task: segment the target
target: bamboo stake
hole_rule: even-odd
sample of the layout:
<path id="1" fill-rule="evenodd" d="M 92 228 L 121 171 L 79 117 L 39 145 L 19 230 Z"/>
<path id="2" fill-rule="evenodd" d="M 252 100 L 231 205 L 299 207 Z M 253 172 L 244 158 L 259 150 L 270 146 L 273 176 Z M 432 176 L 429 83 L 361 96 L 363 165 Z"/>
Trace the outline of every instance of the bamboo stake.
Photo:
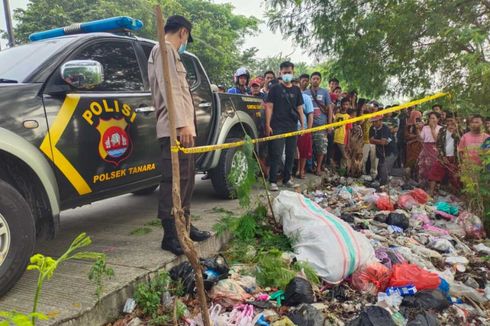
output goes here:
<path id="1" fill-rule="evenodd" d="M 179 153 L 171 150 L 172 174 L 172 192 L 173 210 L 178 238 L 184 252 L 195 272 L 195 279 L 198 297 L 200 303 L 202 320 L 205 326 L 211 326 L 203 280 L 202 269 L 193 243 L 189 237 L 189 231 L 186 227 L 186 223 L 181 203 L 180 190 L 180 166 L 178 157 Z M 157 4 L 155 7 L 155 13 L 157 21 L 157 30 L 161 56 L 163 67 L 163 74 L 165 83 L 166 103 L 168 113 L 170 129 L 170 142 L 171 146 L 176 145 L 177 138 L 177 134 L 175 126 L 175 109 L 171 87 L 171 83 L 169 71 L 167 47 L 164 32 L 164 22 L 161 7 Z"/>

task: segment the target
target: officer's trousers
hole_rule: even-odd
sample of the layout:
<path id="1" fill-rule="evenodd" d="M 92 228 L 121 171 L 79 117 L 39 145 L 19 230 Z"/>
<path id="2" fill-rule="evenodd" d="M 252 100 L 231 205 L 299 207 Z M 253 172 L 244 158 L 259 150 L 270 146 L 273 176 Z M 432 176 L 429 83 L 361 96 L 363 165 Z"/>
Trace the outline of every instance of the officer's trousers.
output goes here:
<path id="1" fill-rule="evenodd" d="M 172 196 L 172 169 L 170 145 L 170 137 L 165 137 L 160 139 L 159 139 L 161 150 L 161 165 L 162 179 L 160 183 L 158 213 L 158 218 L 162 220 L 167 219 L 173 219 L 172 211 L 173 207 Z M 184 214 L 186 217 L 190 216 L 191 201 L 195 182 L 195 162 L 193 154 L 185 154 L 179 151 L 180 177 L 180 190 L 181 204 L 184 210 Z"/>

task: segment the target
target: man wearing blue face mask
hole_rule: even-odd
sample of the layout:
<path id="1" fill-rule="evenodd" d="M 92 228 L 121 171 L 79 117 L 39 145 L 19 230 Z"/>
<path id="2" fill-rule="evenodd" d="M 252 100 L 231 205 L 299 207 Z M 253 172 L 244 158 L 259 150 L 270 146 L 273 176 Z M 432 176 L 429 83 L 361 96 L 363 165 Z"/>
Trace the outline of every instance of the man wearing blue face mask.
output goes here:
<path id="1" fill-rule="evenodd" d="M 161 159 L 162 180 L 160 186 L 158 217 L 161 221 L 164 231 L 164 236 L 160 247 L 177 255 L 182 255 L 183 251 L 178 240 L 172 208 L 172 170 L 170 144 L 170 128 L 166 103 L 165 81 L 163 75 L 161 52 L 158 44 L 153 48 L 148 61 L 148 71 L 150 84 L 157 117 L 156 130 L 162 152 Z M 193 42 L 191 34 L 192 25 L 186 18 L 177 15 L 169 17 L 164 28 L 168 55 L 169 71 L 175 108 L 175 120 L 178 140 L 185 147 L 192 147 L 196 136 L 195 125 L 195 112 L 188 84 L 186 78 L 186 70 L 181 60 L 180 54 L 184 53 L 188 42 Z M 190 216 L 190 206 L 195 177 L 194 160 L 193 155 L 179 152 L 180 174 L 180 195 L 185 216 Z M 202 241 L 210 237 L 210 233 L 201 231 L 191 225 L 190 238 L 195 241 Z"/>
<path id="2" fill-rule="evenodd" d="M 298 120 L 302 128 L 306 128 L 303 110 L 303 97 L 300 88 L 292 85 L 294 70 L 294 64 L 287 61 L 280 64 L 280 70 L 282 81 L 271 88 L 265 100 L 266 112 L 265 130 L 266 136 L 281 134 L 298 130 Z M 270 191 L 278 191 L 277 180 L 277 174 L 283 151 L 285 152 L 285 160 L 283 172 L 283 185 L 292 189 L 296 186 L 291 180 L 292 169 L 297 145 L 297 137 L 289 137 L 275 140 L 269 142 L 270 169 L 269 173 Z"/>

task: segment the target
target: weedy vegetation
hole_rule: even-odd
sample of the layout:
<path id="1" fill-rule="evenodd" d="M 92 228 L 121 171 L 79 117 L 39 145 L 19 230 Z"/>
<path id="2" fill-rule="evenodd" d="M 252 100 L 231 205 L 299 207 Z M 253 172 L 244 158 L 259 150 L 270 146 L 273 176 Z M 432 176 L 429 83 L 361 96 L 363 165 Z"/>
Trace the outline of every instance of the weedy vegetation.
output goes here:
<path id="1" fill-rule="evenodd" d="M 37 311 L 39 301 L 41 296 L 44 283 L 52 278 L 59 266 L 65 262 L 73 259 L 92 260 L 96 261 L 89 274 L 89 279 L 93 280 L 96 284 L 96 294 L 99 300 L 103 289 L 103 281 L 106 276 L 110 277 L 114 276 L 114 271 L 106 266 L 106 257 L 103 253 L 88 251 L 80 251 L 80 249 L 89 246 L 92 242 L 89 236 L 84 233 L 82 233 L 75 238 L 66 252 L 57 259 L 41 254 L 36 254 L 31 257 L 27 270 L 37 271 L 39 274 L 38 276 L 36 290 L 34 296 L 32 312 L 28 314 L 19 313 L 14 311 L 9 312 L 5 311 L 0 311 L 0 326 L 5 326 L 13 324 L 19 326 L 35 326 L 37 320 L 48 320 L 47 316 Z"/>

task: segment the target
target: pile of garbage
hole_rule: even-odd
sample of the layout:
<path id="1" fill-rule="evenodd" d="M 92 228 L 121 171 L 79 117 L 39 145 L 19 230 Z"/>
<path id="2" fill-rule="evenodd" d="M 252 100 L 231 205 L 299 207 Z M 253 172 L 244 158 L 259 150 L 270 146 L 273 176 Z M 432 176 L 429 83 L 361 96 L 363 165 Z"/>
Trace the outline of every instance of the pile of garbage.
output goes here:
<path id="1" fill-rule="evenodd" d="M 271 280 L 263 277 L 265 266 L 239 263 L 229 265 L 224 257 L 218 256 L 202 261 L 207 293 L 212 303 L 209 310 L 213 325 L 270 325 L 277 326 L 300 325 L 398 325 L 486 325 L 490 325 L 490 247 L 480 218 L 464 210 L 464 204 L 449 194 L 432 198 L 415 184 L 406 183 L 401 179 L 393 179 L 388 186 L 382 187 L 368 179 L 355 179 L 329 175 L 321 189 L 302 193 L 283 191 L 275 198 L 273 205 L 275 222 L 282 227 L 282 233 L 292 240 L 292 252 L 271 251 L 267 253 L 271 265 L 284 264 L 284 279 Z M 193 271 L 188 263 L 183 263 L 170 271 L 170 276 L 183 284 L 186 293 L 191 295 L 187 301 L 188 312 L 181 322 L 186 325 L 203 325 L 197 303 L 191 298 L 195 290 Z M 252 256 L 259 254 L 253 250 Z"/>

